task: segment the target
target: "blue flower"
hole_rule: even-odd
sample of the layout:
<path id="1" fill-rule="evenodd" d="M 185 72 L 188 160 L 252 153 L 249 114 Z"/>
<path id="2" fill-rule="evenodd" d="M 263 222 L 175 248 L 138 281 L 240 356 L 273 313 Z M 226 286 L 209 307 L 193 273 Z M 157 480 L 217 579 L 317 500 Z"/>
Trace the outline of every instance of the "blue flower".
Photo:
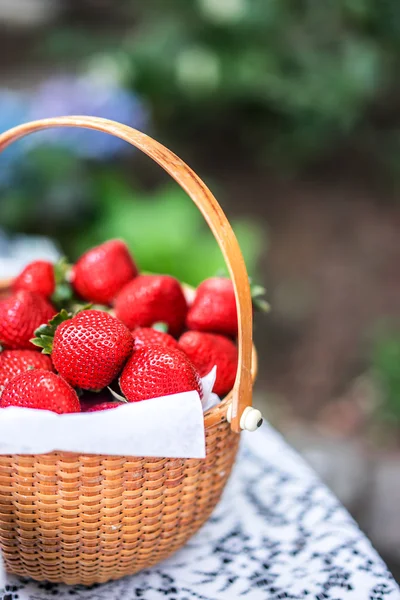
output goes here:
<path id="1" fill-rule="evenodd" d="M 88 74 L 77 77 L 67 75 L 50 78 L 37 88 L 32 97 L 28 113 L 28 119 L 33 120 L 55 116 L 76 115 L 86 115 L 102 117 L 121 122 L 139 129 L 144 129 L 148 122 L 148 114 L 145 108 L 138 98 L 131 92 L 110 81 L 103 81 Z M 57 145 L 69 149 L 81 157 L 102 160 L 110 158 L 128 149 L 128 144 L 117 138 L 98 132 L 81 129 L 55 129 L 36 134 L 30 138 L 30 147 L 36 147 L 43 144 Z"/>
<path id="2" fill-rule="evenodd" d="M 28 105 L 23 95 L 19 93 L 10 91 L 6 89 L 0 89 L 0 131 L 1 133 L 27 120 Z M 7 184 L 12 180 L 13 174 L 24 154 L 24 144 L 20 141 L 11 145 L 1 152 L 0 175 L 0 184 Z"/>

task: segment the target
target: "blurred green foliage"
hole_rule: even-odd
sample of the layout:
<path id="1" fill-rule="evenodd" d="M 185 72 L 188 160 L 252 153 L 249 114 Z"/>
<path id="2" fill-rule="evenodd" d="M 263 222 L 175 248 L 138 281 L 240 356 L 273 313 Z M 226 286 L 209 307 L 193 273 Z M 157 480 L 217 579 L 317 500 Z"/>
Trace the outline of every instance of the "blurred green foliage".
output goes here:
<path id="1" fill-rule="evenodd" d="M 156 125 L 178 135 L 211 130 L 225 134 L 233 131 L 245 146 L 280 162 L 303 162 L 325 150 L 329 151 L 346 136 L 360 129 L 374 103 L 380 102 L 388 90 L 396 87 L 400 53 L 400 4 L 398 0 L 147 0 L 141 3 L 131 2 L 135 24 L 117 39 L 93 40 L 91 52 L 87 37 L 81 53 L 91 68 L 100 73 L 111 71 L 146 100 L 151 108 Z M 69 47 L 75 54 L 82 31 L 53 35 L 48 44 L 54 54 L 65 55 Z"/>
<path id="2" fill-rule="evenodd" d="M 386 331 L 378 335 L 373 345 L 372 358 L 372 373 L 381 395 L 381 404 L 379 407 L 379 415 L 383 420 L 388 421 L 396 425 L 400 425 L 400 331 Z"/>
<path id="3" fill-rule="evenodd" d="M 73 260 L 90 247 L 111 238 L 123 238 L 129 246 L 142 270 L 172 274 L 188 284 L 196 285 L 202 280 L 224 269 L 225 265 L 219 248 L 198 209 L 176 183 L 172 182 L 153 191 L 143 191 L 140 185 L 132 182 L 121 169 L 78 160 L 70 151 L 44 147 L 31 152 L 21 166 L 18 181 L 0 197 L 0 224 L 9 231 L 43 234 L 57 239 L 65 254 Z M 237 235 L 251 275 L 255 276 L 257 262 L 266 244 L 266 233 L 253 221 L 239 219 L 232 224 Z"/>
<path id="4" fill-rule="evenodd" d="M 124 239 L 131 249 L 141 269 L 147 271 L 172 274 L 188 284 L 196 285 L 201 281 L 226 268 L 219 248 L 198 209 L 176 183 L 163 186 L 152 192 L 145 192 L 135 189 L 116 173 L 103 171 L 95 180 L 95 196 L 100 205 L 95 217 L 85 228 L 85 234 L 75 237 L 73 250 L 74 254 L 82 252 L 91 246 L 111 238 L 119 237 Z M 265 244 L 265 233 L 253 222 L 239 220 L 232 224 L 240 243 L 250 274 L 255 274 L 257 261 Z"/>
<path id="5" fill-rule="evenodd" d="M 43 146 L 26 154 L 18 167 L 18 177 L 2 190 L 0 197 L 0 225 L 10 232 L 40 233 L 67 243 L 72 231 L 79 229 L 92 215 L 94 208 L 91 171 L 87 164 L 69 151 L 61 148 Z"/>

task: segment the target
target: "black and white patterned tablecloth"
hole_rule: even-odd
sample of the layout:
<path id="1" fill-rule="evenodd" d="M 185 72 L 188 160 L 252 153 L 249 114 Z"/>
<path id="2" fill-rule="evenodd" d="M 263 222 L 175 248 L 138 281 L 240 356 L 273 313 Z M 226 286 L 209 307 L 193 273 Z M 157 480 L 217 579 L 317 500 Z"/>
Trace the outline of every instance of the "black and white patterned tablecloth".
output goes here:
<path id="1" fill-rule="evenodd" d="M 272 428 L 266 425 L 254 434 L 243 434 L 241 453 L 222 500 L 211 519 L 185 547 L 171 558 L 156 567 L 120 581 L 90 588 L 34 583 L 3 574 L 0 589 L 0 600 L 171 600 L 284 600 L 400 600 L 400 591 L 382 560 L 342 506 L 320 482 L 312 471 Z"/>

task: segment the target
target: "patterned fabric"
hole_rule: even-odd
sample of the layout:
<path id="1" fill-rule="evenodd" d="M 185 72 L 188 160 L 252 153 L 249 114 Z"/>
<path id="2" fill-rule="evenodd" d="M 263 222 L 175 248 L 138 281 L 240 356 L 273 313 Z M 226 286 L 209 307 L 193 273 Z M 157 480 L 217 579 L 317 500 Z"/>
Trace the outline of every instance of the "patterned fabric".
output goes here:
<path id="1" fill-rule="evenodd" d="M 135 600 L 233 600 L 242 598 L 246 600 L 400 600 L 400 591 L 382 560 L 345 510 L 295 452 L 290 449 L 279 435 L 267 425 L 256 433 L 243 435 L 241 454 L 222 500 L 211 519 L 185 547 L 171 558 L 158 566 L 117 582 L 88 588 L 49 584 L 38 584 L 4 575 L 0 587 L 0 600 Z"/>

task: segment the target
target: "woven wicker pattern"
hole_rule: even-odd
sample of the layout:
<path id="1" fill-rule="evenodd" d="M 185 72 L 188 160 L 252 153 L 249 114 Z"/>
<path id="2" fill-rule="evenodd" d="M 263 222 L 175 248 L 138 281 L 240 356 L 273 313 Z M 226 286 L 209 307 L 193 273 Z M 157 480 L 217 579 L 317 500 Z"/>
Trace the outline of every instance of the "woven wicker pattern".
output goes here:
<path id="1" fill-rule="evenodd" d="M 207 519 L 218 501 L 234 462 L 240 436 L 232 432 L 225 421 L 208 429 L 206 433 L 207 455 L 206 460 L 131 458 L 56 453 L 34 456 L 0 456 L 0 544 L 6 568 L 10 572 L 35 579 L 56 582 L 91 584 L 119 578 L 150 566 L 169 556 L 185 543 Z"/>

